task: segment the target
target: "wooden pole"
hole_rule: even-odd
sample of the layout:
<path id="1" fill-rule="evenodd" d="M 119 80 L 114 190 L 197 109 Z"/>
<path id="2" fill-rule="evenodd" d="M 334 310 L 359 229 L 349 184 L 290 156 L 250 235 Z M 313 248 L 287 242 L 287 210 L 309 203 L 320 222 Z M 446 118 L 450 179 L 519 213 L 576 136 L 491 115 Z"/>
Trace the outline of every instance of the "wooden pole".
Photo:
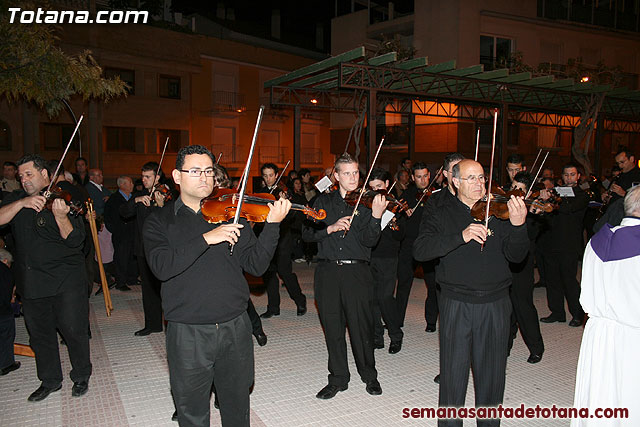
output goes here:
<path id="1" fill-rule="evenodd" d="M 14 353 L 15 355 L 19 355 L 31 357 L 35 357 L 34 351 L 33 351 L 29 345 L 14 343 Z"/>
<path id="2" fill-rule="evenodd" d="M 88 218 L 93 239 L 96 255 L 98 262 L 99 269 L 106 311 L 108 317 L 110 316 L 113 309 L 110 293 L 102 260 L 101 251 L 98 238 L 98 232 L 94 217 L 94 210 L 92 201 L 89 199 L 87 202 Z"/>

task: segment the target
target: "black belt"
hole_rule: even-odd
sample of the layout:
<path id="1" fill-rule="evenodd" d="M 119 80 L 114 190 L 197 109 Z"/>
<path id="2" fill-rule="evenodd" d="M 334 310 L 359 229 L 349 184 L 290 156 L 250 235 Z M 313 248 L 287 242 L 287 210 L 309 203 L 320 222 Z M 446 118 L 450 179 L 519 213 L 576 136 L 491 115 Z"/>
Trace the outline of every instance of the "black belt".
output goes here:
<path id="1" fill-rule="evenodd" d="M 343 265 L 362 264 L 369 264 L 369 261 L 353 259 L 354 260 L 330 260 L 322 259 L 324 260 L 320 260 L 320 262 L 325 263 L 327 263 L 339 265 Z"/>

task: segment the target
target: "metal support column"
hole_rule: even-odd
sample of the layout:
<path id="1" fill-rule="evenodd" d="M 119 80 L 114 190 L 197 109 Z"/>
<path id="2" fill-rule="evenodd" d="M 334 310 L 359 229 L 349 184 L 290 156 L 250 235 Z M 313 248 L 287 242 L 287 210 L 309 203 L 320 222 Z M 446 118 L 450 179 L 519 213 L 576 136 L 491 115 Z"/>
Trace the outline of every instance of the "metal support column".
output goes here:
<path id="1" fill-rule="evenodd" d="M 408 157 L 415 160 L 415 116 L 413 113 L 409 113 L 408 116 L 408 153 Z"/>
<path id="2" fill-rule="evenodd" d="M 508 125 L 509 123 L 509 109 L 508 104 L 502 104 L 499 112 L 498 121 L 498 126 L 496 138 L 497 138 L 496 144 L 499 144 L 500 149 L 499 151 L 497 173 L 498 182 L 502 182 L 506 166 L 507 150 L 509 131 Z"/>
<path id="3" fill-rule="evenodd" d="M 293 132 L 293 169 L 298 171 L 301 167 L 300 162 L 301 140 L 301 106 L 295 106 L 294 109 Z"/>
<path id="4" fill-rule="evenodd" d="M 601 154 L 602 142 L 604 137 L 605 129 L 604 123 L 605 119 L 604 114 L 600 113 L 597 118 L 596 124 L 594 148 L 595 154 L 594 169 L 594 173 L 597 177 L 601 175 Z"/>
<path id="5" fill-rule="evenodd" d="M 366 165 L 367 169 L 370 167 L 373 157 L 376 145 L 377 140 L 376 133 L 376 125 L 377 127 L 376 118 L 376 97 L 377 91 L 370 89 L 368 99 L 369 103 L 367 111 L 367 124 L 366 159 Z"/>

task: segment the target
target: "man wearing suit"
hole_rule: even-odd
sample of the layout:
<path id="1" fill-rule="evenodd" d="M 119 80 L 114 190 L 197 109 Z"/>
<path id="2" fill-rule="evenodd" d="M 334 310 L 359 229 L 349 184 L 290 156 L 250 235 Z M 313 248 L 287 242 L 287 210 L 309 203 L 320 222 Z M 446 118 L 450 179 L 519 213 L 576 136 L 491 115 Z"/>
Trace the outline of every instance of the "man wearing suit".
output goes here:
<path id="1" fill-rule="evenodd" d="M 103 215 L 106 202 L 111 194 L 111 192 L 103 186 L 103 174 L 101 169 L 90 169 L 89 174 L 89 181 L 85 187 L 89 195 L 93 202 L 94 209 L 98 215 Z"/>
<path id="2" fill-rule="evenodd" d="M 132 285 L 137 283 L 137 271 L 134 253 L 135 217 L 125 219 L 120 216 L 120 206 L 126 203 L 132 197 L 133 181 L 129 176 L 120 176 L 117 180 L 117 184 L 119 190 L 111 195 L 106 203 L 104 211 L 105 224 L 107 228 L 112 234 L 112 240 L 114 248 L 114 260 L 116 268 L 116 289 L 123 291 L 127 291 L 131 289 L 126 285 Z"/>

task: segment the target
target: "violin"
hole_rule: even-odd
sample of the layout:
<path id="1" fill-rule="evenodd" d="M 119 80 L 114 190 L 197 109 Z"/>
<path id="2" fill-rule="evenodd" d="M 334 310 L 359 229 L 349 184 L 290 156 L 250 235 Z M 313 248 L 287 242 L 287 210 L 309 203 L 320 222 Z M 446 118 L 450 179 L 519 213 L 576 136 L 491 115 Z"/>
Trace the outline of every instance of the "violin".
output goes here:
<path id="1" fill-rule="evenodd" d="M 152 192 L 152 194 L 156 192 L 160 193 L 164 197 L 164 201 L 165 203 L 171 201 L 173 197 L 173 195 L 171 191 L 165 184 L 160 184 L 159 182 L 154 188 Z M 155 198 L 152 198 L 152 201 L 155 205 Z"/>
<path id="2" fill-rule="evenodd" d="M 406 202 L 397 200 L 393 195 L 384 190 L 367 190 L 362 196 L 360 203 L 370 209 L 371 209 L 373 200 L 379 194 L 383 195 L 389 203 L 386 209 L 394 213 L 401 213 L 409 208 Z M 361 189 L 356 189 L 356 190 L 347 192 L 344 199 L 347 204 L 354 207 L 360 195 Z"/>
<path id="3" fill-rule="evenodd" d="M 489 217 L 493 216 L 500 219 L 505 220 L 509 219 L 509 211 L 506 203 L 514 196 L 524 197 L 525 193 L 520 189 L 507 192 L 499 191 L 495 193 L 491 193 L 491 201 L 489 209 Z M 546 213 L 552 212 L 557 206 L 557 202 L 556 198 L 552 196 L 549 200 L 545 201 L 540 199 L 539 190 L 531 194 L 529 198 L 524 200 L 525 205 L 534 207 Z M 485 196 L 475 203 L 471 210 L 471 214 L 473 218 L 479 221 L 484 221 L 486 212 L 487 197 Z"/>
<path id="4" fill-rule="evenodd" d="M 84 208 L 81 202 L 72 200 L 72 195 L 67 191 L 63 190 L 58 186 L 53 186 L 48 192 L 44 190 L 41 194 L 46 198 L 45 208 L 50 211 L 52 210 L 53 203 L 55 199 L 60 199 L 64 200 L 66 204 L 70 207 L 69 215 L 76 217 L 79 215 L 84 215 Z"/>
<path id="5" fill-rule="evenodd" d="M 219 223 L 233 219 L 236 213 L 238 202 L 238 192 L 234 189 L 219 188 L 215 187 L 211 194 L 200 201 L 201 212 L 205 220 L 210 223 Z M 251 222 L 265 222 L 270 210 L 268 204 L 276 201 L 276 197 L 270 193 L 247 194 L 244 197 L 240 216 Z M 309 207 L 299 204 L 292 203 L 291 209 L 301 211 L 306 215 L 316 220 L 322 220 L 326 218 L 326 211 L 321 209 L 317 211 Z"/>

